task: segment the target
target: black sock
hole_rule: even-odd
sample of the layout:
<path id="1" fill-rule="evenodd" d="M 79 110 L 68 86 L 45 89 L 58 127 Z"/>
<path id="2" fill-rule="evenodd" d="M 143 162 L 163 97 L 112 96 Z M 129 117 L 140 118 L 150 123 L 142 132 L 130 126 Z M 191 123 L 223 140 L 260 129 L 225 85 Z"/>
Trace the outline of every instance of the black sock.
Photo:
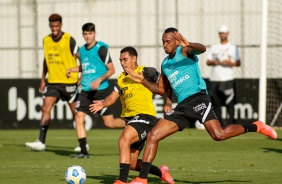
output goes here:
<path id="1" fill-rule="evenodd" d="M 147 162 L 142 162 L 141 170 L 139 174 L 139 177 L 145 179 L 147 179 L 148 175 L 149 172 L 151 167 L 151 163 Z"/>
<path id="2" fill-rule="evenodd" d="M 45 144 L 46 136 L 48 128 L 48 126 L 44 125 L 45 126 L 40 126 L 40 128 L 39 141 L 40 141 L 44 144 Z"/>
<path id="3" fill-rule="evenodd" d="M 82 155 L 83 154 L 88 155 L 88 152 L 86 147 L 87 141 L 86 142 L 86 138 L 87 137 L 78 139 L 81 150 Z"/>
<path id="4" fill-rule="evenodd" d="M 151 167 L 149 171 L 149 173 L 157 176 L 162 177 L 162 173 L 159 167 L 155 166 L 156 165 L 151 165 Z"/>
<path id="5" fill-rule="evenodd" d="M 243 125 L 242 125 L 244 129 L 245 132 L 243 133 L 253 132 L 257 132 L 257 125 L 253 124 L 245 124 Z"/>
<path id="6" fill-rule="evenodd" d="M 130 167 L 130 164 L 120 163 L 120 169 L 119 180 L 121 180 L 123 182 L 127 183 L 128 176 Z"/>
<path id="7" fill-rule="evenodd" d="M 149 173 L 157 176 L 162 177 L 162 173 L 159 167 L 155 166 L 156 165 L 151 165 L 151 167 L 149 171 Z M 137 168 L 136 170 L 135 168 L 135 171 L 139 171 L 139 173 L 141 169 Z"/>

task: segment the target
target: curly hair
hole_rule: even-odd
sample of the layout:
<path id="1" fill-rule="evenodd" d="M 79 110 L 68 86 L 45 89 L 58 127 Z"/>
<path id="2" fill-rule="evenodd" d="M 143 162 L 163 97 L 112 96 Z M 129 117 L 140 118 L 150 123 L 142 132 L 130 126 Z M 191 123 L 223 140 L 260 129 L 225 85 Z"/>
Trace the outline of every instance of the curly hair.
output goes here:
<path id="1" fill-rule="evenodd" d="M 52 14 L 49 16 L 49 22 L 53 22 L 58 21 L 61 23 L 62 23 L 62 19 L 61 15 L 60 15 L 56 13 Z"/>

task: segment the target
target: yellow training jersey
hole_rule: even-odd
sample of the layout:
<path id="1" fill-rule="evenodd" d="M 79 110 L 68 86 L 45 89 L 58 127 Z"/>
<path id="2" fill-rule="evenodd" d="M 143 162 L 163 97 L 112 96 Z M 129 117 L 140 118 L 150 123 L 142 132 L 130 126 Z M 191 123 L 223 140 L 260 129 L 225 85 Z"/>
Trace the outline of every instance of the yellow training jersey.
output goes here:
<path id="1" fill-rule="evenodd" d="M 121 117 L 130 117 L 134 116 L 138 114 L 147 114 L 149 115 L 156 116 L 156 113 L 152 98 L 153 97 L 153 93 L 148 89 L 141 84 L 136 82 L 135 82 L 129 78 L 125 78 L 127 73 L 123 72 L 117 79 L 117 83 L 120 89 L 120 99 L 122 106 L 122 112 Z M 134 72 L 142 72 L 142 71 L 144 67 L 142 66 L 138 66 L 138 68 L 134 70 L 136 71 Z"/>
<path id="2" fill-rule="evenodd" d="M 71 84 L 76 83 L 78 80 L 78 74 L 76 73 L 72 73 L 70 78 L 67 77 L 66 74 L 67 69 L 78 66 L 76 60 L 71 51 L 70 42 L 71 37 L 68 33 L 64 33 L 59 41 L 55 42 L 52 38 L 52 35 L 49 35 L 44 38 L 44 55 L 46 62 L 48 70 L 48 83 L 54 83 Z"/>

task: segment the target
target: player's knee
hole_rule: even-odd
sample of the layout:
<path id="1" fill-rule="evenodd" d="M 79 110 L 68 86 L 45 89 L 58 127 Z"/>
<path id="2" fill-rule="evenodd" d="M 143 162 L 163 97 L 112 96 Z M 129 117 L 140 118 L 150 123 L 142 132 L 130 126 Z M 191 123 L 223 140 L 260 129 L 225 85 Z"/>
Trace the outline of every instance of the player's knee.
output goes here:
<path id="1" fill-rule="evenodd" d="M 211 135 L 212 138 L 216 141 L 220 141 L 225 140 L 225 135 L 224 131 L 214 131 Z"/>
<path id="2" fill-rule="evenodd" d="M 84 127 L 84 122 L 82 121 L 75 121 L 76 127 Z"/>
<path id="3" fill-rule="evenodd" d="M 41 108 L 42 113 L 44 113 L 48 112 L 50 108 L 45 105 L 42 105 Z"/>
<path id="4" fill-rule="evenodd" d="M 220 141 L 224 139 L 225 139 L 225 134 L 224 129 L 223 129 L 220 127 L 215 127 L 211 128 L 207 128 L 208 131 L 211 137 L 216 141 Z"/>
<path id="5" fill-rule="evenodd" d="M 83 125 L 84 127 L 84 117 L 79 115 L 78 113 L 75 117 L 75 122 L 76 126 L 82 126 Z"/>
<path id="6" fill-rule="evenodd" d="M 121 136 L 118 141 L 119 147 L 121 147 L 125 141 L 125 138 L 122 136 Z"/>
<path id="7" fill-rule="evenodd" d="M 120 136 L 118 143 L 120 148 L 124 146 L 128 146 L 129 142 L 128 144 L 129 141 L 127 137 L 122 135 L 123 136 Z"/>
<path id="8" fill-rule="evenodd" d="M 104 125 L 108 128 L 115 128 L 113 124 L 113 123 L 106 121 L 104 121 Z"/>
<path id="9" fill-rule="evenodd" d="M 147 135 L 147 142 L 158 142 L 159 141 L 158 138 L 157 134 L 151 131 L 151 133 L 150 131 Z"/>
<path id="10" fill-rule="evenodd" d="M 108 122 L 104 121 L 104 125 L 108 128 L 111 128 L 111 126 Z"/>

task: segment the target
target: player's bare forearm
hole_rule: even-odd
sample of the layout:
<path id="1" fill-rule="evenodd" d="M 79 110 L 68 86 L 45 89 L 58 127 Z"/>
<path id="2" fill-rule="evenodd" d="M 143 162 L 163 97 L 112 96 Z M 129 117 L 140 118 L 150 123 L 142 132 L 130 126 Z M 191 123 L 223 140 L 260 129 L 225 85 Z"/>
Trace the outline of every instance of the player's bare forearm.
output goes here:
<path id="1" fill-rule="evenodd" d="M 198 51 L 202 53 L 206 51 L 206 47 L 203 45 L 199 43 L 191 43 L 190 41 L 189 47 L 194 49 L 194 50 Z"/>
<path id="2" fill-rule="evenodd" d="M 163 88 L 160 87 L 158 83 L 154 83 L 147 81 L 149 80 L 143 79 L 141 83 L 152 92 L 160 95 L 164 95 L 165 92 Z"/>
<path id="3" fill-rule="evenodd" d="M 108 107 L 114 104 L 116 100 L 114 99 L 110 96 L 109 96 L 106 98 L 105 99 L 102 103 L 103 107 Z"/>
<path id="4" fill-rule="evenodd" d="M 105 101 L 102 101 L 103 108 L 104 107 L 108 107 L 114 104 L 119 97 L 119 93 L 116 91 L 112 91 L 112 93 L 103 100 Z"/>
<path id="5" fill-rule="evenodd" d="M 149 81 L 145 79 L 144 75 L 140 72 L 139 73 L 135 73 L 134 71 L 129 68 L 125 68 L 126 72 L 130 75 L 126 76 L 128 77 L 134 81 L 138 83 L 140 83 L 150 90 L 151 92 L 161 95 L 163 95 L 165 90 L 164 89 L 160 83 L 155 83 L 149 82 Z"/>
<path id="6" fill-rule="evenodd" d="M 172 90 L 170 86 L 169 84 L 166 90 L 167 100 L 169 99 L 171 102 L 172 104 L 172 99 L 171 101 L 172 97 Z"/>
<path id="7" fill-rule="evenodd" d="M 101 81 L 103 81 L 109 78 L 111 78 L 109 77 L 113 75 L 115 71 L 113 70 L 108 70 L 104 75 L 100 77 Z"/>
<path id="8" fill-rule="evenodd" d="M 186 47 L 191 49 L 188 50 L 189 53 L 198 54 L 204 53 L 206 51 L 206 47 L 203 45 L 199 43 L 195 43 L 189 42 L 189 46 Z"/>
<path id="9" fill-rule="evenodd" d="M 207 64 L 208 66 L 219 65 L 220 64 L 218 60 L 207 60 Z"/>
<path id="10" fill-rule="evenodd" d="M 43 93 L 44 91 L 45 85 L 45 81 L 46 75 L 48 71 L 46 62 L 45 57 L 43 63 L 43 68 L 42 73 L 40 85 L 39 89 L 40 93 Z"/>
<path id="11" fill-rule="evenodd" d="M 171 98 L 167 97 L 166 100 L 164 107 L 164 112 L 166 113 L 172 110 L 172 102 Z"/>
<path id="12" fill-rule="evenodd" d="M 111 77 L 115 72 L 115 68 L 112 62 L 110 64 L 109 62 L 106 66 L 107 68 L 107 72 L 102 76 L 101 77 L 101 81 L 103 81 Z"/>
<path id="13" fill-rule="evenodd" d="M 66 71 L 66 73 L 67 77 L 71 77 L 71 73 L 75 73 L 80 72 L 80 67 L 78 66 L 70 68 Z"/>
<path id="14" fill-rule="evenodd" d="M 42 76 L 41 80 L 44 81 L 45 81 L 46 73 L 47 75 L 48 70 L 45 58 L 44 57 L 43 64 Z"/>
<path id="15" fill-rule="evenodd" d="M 103 101 L 98 100 L 94 101 L 93 102 L 93 103 L 89 105 L 89 111 L 93 113 L 94 114 L 95 114 L 104 108 L 107 107 L 112 106 L 110 105 L 114 104 L 115 101 L 109 96 Z"/>

